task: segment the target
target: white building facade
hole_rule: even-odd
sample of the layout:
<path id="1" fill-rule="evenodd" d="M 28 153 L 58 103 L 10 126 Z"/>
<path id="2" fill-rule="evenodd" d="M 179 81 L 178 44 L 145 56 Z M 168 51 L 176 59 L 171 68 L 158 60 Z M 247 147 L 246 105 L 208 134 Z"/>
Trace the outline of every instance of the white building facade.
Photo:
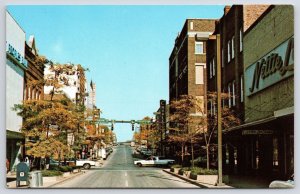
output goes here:
<path id="1" fill-rule="evenodd" d="M 6 152 L 7 158 L 10 163 L 10 170 L 15 170 L 15 166 L 20 162 L 20 156 L 22 156 L 22 151 L 25 140 L 20 130 L 22 126 L 22 117 L 18 116 L 16 111 L 12 110 L 15 104 L 22 104 L 24 87 L 24 78 L 25 72 L 27 68 L 27 62 L 25 59 L 25 41 L 26 37 L 25 33 L 22 29 L 7 11 L 6 13 L 6 127 L 7 145 Z"/>

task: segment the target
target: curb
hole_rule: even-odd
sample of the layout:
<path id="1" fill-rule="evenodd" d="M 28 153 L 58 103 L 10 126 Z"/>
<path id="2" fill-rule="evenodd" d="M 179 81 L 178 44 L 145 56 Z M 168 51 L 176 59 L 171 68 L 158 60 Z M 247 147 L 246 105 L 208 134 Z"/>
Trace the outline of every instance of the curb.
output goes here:
<path id="1" fill-rule="evenodd" d="M 210 188 L 206 186 L 198 183 L 198 182 L 195 181 L 182 176 L 177 174 L 173 173 L 166 169 L 163 169 L 163 171 L 176 177 L 186 181 L 202 188 Z"/>
<path id="2" fill-rule="evenodd" d="M 171 172 L 167 169 L 163 169 L 163 171 L 174 176 L 186 181 L 200 187 L 201 188 L 219 189 L 230 189 L 234 187 L 227 187 L 229 186 L 224 187 L 220 186 L 208 186 L 204 184 L 202 184 L 198 182 L 195 180 L 193 180 L 175 173 Z"/>
<path id="3" fill-rule="evenodd" d="M 81 172 L 74 174 L 73 176 L 67 177 L 66 178 L 56 182 L 45 187 L 39 187 L 42 188 L 50 188 L 54 186 L 62 183 L 66 181 L 74 178 L 85 173 L 85 171 L 81 171 Z"/>

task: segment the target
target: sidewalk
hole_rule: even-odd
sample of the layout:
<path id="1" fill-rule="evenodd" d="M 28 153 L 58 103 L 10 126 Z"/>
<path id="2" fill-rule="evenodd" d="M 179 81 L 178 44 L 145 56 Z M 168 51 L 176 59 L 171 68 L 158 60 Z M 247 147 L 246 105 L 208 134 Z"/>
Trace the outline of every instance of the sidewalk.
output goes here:
<path id="1" fill-rule="evenodd" d="M 170 172 L 170 169 L 163 169 L 163 171 L 167 173 L 182 179 L 186 181 L 196 185 L 202 188 L 211 188 L 215 189 L 234 188 L 253 189 L 264 188 L 268 188 L 270 181 L 265 179 L 263 179 L 256 177 L 242 176 L 230 175 L 229 178 L 229 183 L 224 185 L 225 186 L 217 186 L 209 184 L 202 183 L 198 181 L 188 178 L 185 176 L 173 173 L 174 172 Z"/>
<path id="2" fill-rule="evenodd" d="M 69 175 L 60 176 L 52 177 L 43 177 L 43 186 L 39 187 L 34 187 L 37 188 L 45 188 L 50 187 L 68 180 L 72 179 L 85 173 L 85 170 L 81 170 L 80 172 L 73 173 Z M 30 186 L 26 185 L 26 182 L 22 181 L 21 180 L 21 185 L 20 187 L 16 187 L 16 175 L 9 175 L 8 173 L 7 178 L 7 180 L 6 187 L 9 189 L 13 188 L 11 189 L 21 188 L 19 189 L 27 188 L 31 188 Z"/>

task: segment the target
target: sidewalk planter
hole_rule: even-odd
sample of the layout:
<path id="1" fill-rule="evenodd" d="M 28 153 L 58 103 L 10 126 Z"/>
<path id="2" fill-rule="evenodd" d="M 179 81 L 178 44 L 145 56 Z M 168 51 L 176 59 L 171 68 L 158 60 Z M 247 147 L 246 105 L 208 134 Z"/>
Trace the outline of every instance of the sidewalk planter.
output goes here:
<path id="1" fill-rule="evenodd" d="M 171 168 L 170 171 L 176 173 L 174 174 L 178 174 L 178 172 L 180 168 Z"/>
<path id="2" fill-rule="evenodd" d="M 57 176 L 47 177 L 43 177 L 43 182 L 55 182 L 60 180 L 64 178 L 62 174 L 61 176 Z"/>
<path id="3" fill-rule="evenodd" d="M 218 175 L 198 175 L 194 173 L 191 173 L 189 177 L 194 180 L 198 180 L 196 181 L 207 184 L 214 185 L 218 182 Z M 223 175 L 223 183 L 229 184 L 229 180 L 228 175 Z"/>
<path id="4" fill-rule="evenodd" d="M 63 175 L 63 177 L 67 177 L 71 175 L 71 172 L 64 172 Z"/>
<path id="5" fill-rule="evenodd" d="M 184 170 L 183 169 L 179 169 L 178 172 L 179 175 L 183 175 L 184 174 Z"/>

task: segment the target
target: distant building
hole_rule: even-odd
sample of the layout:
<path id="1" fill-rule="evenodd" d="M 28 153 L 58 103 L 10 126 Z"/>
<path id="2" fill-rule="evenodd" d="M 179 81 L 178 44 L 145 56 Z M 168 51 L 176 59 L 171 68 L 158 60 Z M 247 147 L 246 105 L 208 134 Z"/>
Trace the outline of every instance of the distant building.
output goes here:
<path id="1" fill-rule="evenodd" d="M 66 66 L 70 66 L 69 71 L 65 73 L 60 75 L 59 80 L 62 85 L 63 86 L 54 92 L 57 93 L 64 93 L 73 103 L 77 103 L 84 104 L 86 93 L 85 84 L 86 78 L 85 80 L 85 75 L 83 67 L 80 65 L 66 64 Z M 44 75 L 45 79 L 48 79 L 55 76 L 53 70 L 51 70 L 51 65 L 47 64 L 45 68 Z M 50 94 L 53 89 L 53 86 L 45 86 L 44 89 L 45 94 Z M 52 65 L 55 66 L 55 64 Z"/>
<path id="2" fill-rule="evenodd" d="M 9 12 L 6 12 L 6 140 L 6 156 L 10 163 L 10 170 L 15 170 L 16 165 L 19 163 L 22 156 L 24 147 L 25 139 L 23 135 L 20 130 L 22 126 L 22 117 L 18 116 L 16 111 L 11 110 L 15 104 L 21 104 L 24 98 L 23 94 L 24 86 L 24 81 L 25 73 L 28 68 L 28 64 L 25 58 L 25 33 L 22 29 L 10 14 Z"/>

